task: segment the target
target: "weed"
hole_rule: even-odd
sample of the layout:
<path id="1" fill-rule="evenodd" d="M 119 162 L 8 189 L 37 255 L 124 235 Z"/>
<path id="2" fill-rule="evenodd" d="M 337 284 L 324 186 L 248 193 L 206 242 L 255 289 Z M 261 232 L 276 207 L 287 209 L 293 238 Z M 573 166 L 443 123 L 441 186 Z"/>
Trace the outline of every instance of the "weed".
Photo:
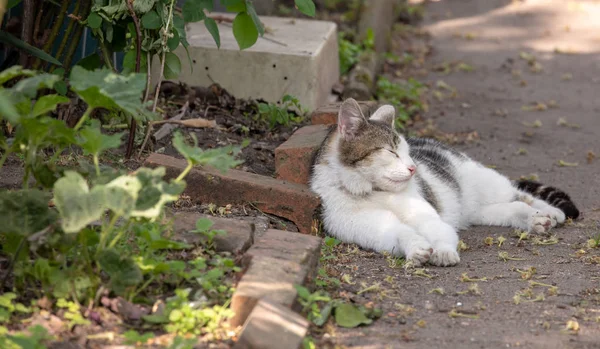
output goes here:
<path id="1" fill-rule="evenodd" d="M 463 291 L 457 292 L 457 294 L 461 295 L 470 294 L 468 293 L 475 295 L 481 295 L 481 291 L 477 283 L 474 283 L 470 285 L 467 290 Z"/>
<path id="2" fill-rule="evenodd" d="M 521 261 L 525 260 L 524 258 L 510 257 L 507 251 L 502 251 L 498 253 L 498 257 L 500 261 L 501 260 L 505 262 L 510 260 L 513 261 Z"/>
<path id="3" fill-rule="evenodd" d="M 463 317 L 461 318 L 478 319 L 479 317 L 479 315 L 475 314 L 466 314 L 460 311 L 460 310 L 453 309 L 448 313 L 449 317 L 454 318 Z"/>
<path id="4" fill-rule="evenodd" d="M 487 277 L 479 278 L 472 278 L 467 275 L 467 273 L 462 273 L 459 279 L 462 282 L 486 282 L 488 281 Z"/>
<path id="5" fill-rule="evenodd" d="M 399 128 L 403 129 L 406 122 L 412 117 L 420 112 L 427 110 L 427 105 L 423 100 L 422 96 L 426 87 L 420 82 L 413 78 L 401 83 L 395 83 L 382 76 L 377 80 L 377 99 L 381 102 L 389 103 L 395 107 L 397 112 L 396 115 L 395 126 Z"/>
<path id="6" fill-rule="evenodd" d="M 435 288 L 431 290 L 427 293 L 429 294 L 436 293 L 442 295 L 446 294 L 445 293 L 444 289 L 442 288 Z"/>
<path id="7" fill-rule="evenodd" d="M 373 52 L 374 48 L 374 35 L 373 31 L 369 29 L 366 38 L 360 43 L 356 44 L 346 38 L 346 34 L 340 33 L 338 38 L 339 46 L 340 75 L 344 75 L 350 71 L 353 66 L 359 62 L 362 55 L 368 52 Z"/>
<path id="8" fill-rule="evenodd" d="M 258 103 L 258 119 L 267 121 L 271 129 L 279 125 L 287 126 L 291 124 L 301 122 L 307 112 L 301 105 L 297 98 L 286 94 L 282 99 L 281 105 L 269 103 Z"/>

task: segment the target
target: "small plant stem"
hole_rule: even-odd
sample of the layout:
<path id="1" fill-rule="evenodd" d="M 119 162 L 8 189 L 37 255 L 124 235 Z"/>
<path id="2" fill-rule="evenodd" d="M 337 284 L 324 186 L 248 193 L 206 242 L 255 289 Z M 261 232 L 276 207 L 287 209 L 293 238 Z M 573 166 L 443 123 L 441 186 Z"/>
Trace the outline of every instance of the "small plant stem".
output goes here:
<path id="1" fill-rule="evenodd" d="M 93 160 L 97 176 L 100 176 L 99 157 L 97 153 L 96 152 L 93 156 Z"/>
<path id="2" fill-rule="evenodd" d="M 146 288 L 155 280 L 155 276 L 153 274 L 149 279 L 129 297 L 129 302 L 132 302 L 135 297 L 142 291 Z"/>
<path id="3" fill-rule="evenodd" d="M 52 46 L 54 43 L 54 38 L 58 38 L 58 33 L 63 24 L 64 18 L 68 9 L 68 8 L 71 3 L 70 1 L 63 1 L 61 7 L 52 27 L 51 32 L 46 42 L 43 47 L 43 51 L 50 53 Z M 37 58 L 32 68 L 37 70 L 42 63 L 42 59 Z"/>
<path id="4" fill-rule="evenodd" d="M 60 44 L 59 48 L 56 55 L 56 58 L 60 60 L 61 55 L 62 56 L 63 52 L 67 46 L 67 44 L 74 38 L 71 38 L 71 34 L 73 31 L 74 25 L 75 25 L 77 21 L 72 17 L 70 17 L 70 21 L 64 34 L 63 39 Z M 73 15 L 77 16 L 79 14 L 82 1 L 77 1 L 73 12 Z"/>
<path id="5" fill-rule="evenodd" d="M 113 229 L 119 217 L 120 216 L 115 214 L 110 220 L 108 226 L 102 231 L 100 240 L 100 244 L 101 249 L 104 249 L 106 245 L 106 239 Z"/>
<path id="6" fill-rule="evenodd" d="M 125 0 L 134 23 L 134 25 L 136 32 L 136 53 L 135 72 L 138 73 L 140 72 L 141 64 L 141 32 L 139 20 L 135 12 L 133 5 L 133 0 Z M 126 151 L 126 158 L 129 159 L 133 151 L 135 136 L 137 124 L 135 119 L 132 114 L 130 129 Z"/>
<path id="7" fill-rule="evenodd" d="M 92 107 L 88 106 L 88 107 L 83 115 L 79 120 L 73 129 L 78 130 L 89 117 L 93 109 Z"/>
<path id="8" fill-rule="evenodd" d="M 14 256 L 11 260 L 9 265 L 3 278 L 0 284 L 0 290 L 2 290 L 3 289 L 9 274 L 11 273 L 15 263 L 18 258 L 23 247 L 25 243 L 26 238 L 24 236 L 19 243 Z"/>
<path id="9" fill-rule="evenodd" d="M 74 25 L 77 25 L 67 51 L 63 60 L 63 65 L 69 69 L 70 69 L 72 60 L 76 50 L 78 46 L 83 33 L 84 28 L 83 24 L 78 22 Z M 91 0 L 84 0 L 83 6 L 80 12 L 77 14 L 79 18 L 85 19 L 89 16 L 91 4 Z"/>
<path id="10" fill-rule="evenodd" d="M 122 238 L 126 231 L 126 229 L 121 229 L 118 233 L 113 239 L 110 243 L 108 247 L 111 248 L 115 246 L 118 241 Z"/>
<path id="11" fill-rule="evenodd" d="M 102 41 L 98 39 L 98 42 L 100 46 L 103 56 L 105 63 L 112 71 L 116 72 L 116 70 L 113 66 L 111 59 L 110 54 L 106 46 Z"/>
<path id="12" fill-rule="evenodd" d="M 190 162 L 188 162 L 188 164 L 181 174 L 175 179 L 175 182 L 179 182 L 192 170 L 193 166 L 194 165 Z"/>
<path id="13" fill-rule="evenodd" d="M 160 91 L 160 87 L 162 82 L 164 71 L 166 52 L 168 36 L 173 15 L 173 8 L 175 0 L 170 0 L 169 14 L 167 18 L 167 23 L 163 29 L 163 33 L 162 44 L 163 50 L 161 62 L 161 67 L 155 93 L 155 97 L 152 111 L 155 112 L 157 107 L 158 99 Z"/>
<path id="14" fill-rule="evenodd" d="M 10 149 L 5 149 L 4 151 L 3 149 L 3 154 L 1 158 L 0 156 L 0 169 L 2 169 L 4 163 L 8 157 L 12 152 Z"/>

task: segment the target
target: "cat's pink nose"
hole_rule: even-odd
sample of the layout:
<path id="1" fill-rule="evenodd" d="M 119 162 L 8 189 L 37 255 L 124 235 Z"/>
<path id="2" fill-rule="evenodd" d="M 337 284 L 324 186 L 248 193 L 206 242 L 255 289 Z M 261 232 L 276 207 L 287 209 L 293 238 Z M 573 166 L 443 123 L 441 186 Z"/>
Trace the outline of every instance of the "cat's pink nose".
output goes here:
<path id="1" fill-rule="evenodd" d="M 416 166 L 412 165 L 413 166 L 409 166 L 408 169 L 409 170 L 411 175 L 415 175 L 414 174 L 416 171 Z"/>

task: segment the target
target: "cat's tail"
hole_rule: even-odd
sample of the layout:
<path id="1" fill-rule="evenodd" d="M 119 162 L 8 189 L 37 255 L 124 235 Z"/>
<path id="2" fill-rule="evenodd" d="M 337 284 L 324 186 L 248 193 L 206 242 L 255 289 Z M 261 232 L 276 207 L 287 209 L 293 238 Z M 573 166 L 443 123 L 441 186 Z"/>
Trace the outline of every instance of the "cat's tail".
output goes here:
<path id="1" fill-rule="evenodd" d="M 526 192 L 537 198 L 542 200 L 553 206 L 562 210 L 567 218 L 575 219 L 579 217 L 580 212 L 567 193 L 555 187 L 547 186 L 535 181 L 529 180 L 519 180 L 514 182 L 517 188 L 522 191 Z"/>

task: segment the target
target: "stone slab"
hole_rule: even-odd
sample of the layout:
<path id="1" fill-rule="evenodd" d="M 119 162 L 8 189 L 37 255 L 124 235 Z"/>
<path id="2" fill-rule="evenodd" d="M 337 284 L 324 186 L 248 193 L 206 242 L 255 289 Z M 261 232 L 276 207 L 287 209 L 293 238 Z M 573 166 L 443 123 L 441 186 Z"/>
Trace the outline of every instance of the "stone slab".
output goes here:
<path id="1" fill-rule="evenodd" d="M 276 303 L 265 300 L 261 300 L 257 304 L 245 324 L 236 343 L 234 344 L 233 349 L 299 349 L 308 330 L 309 323 L 303 317 L 287 308 Z"/>
<path id="2" fill-rule="evenodd" d="M 226 235 L 217 235 L 214 240 L 216 252 L 228 251 L 235 255 L 240 255 L 247 251 L 254 242 L 256 226 L 253 221 L 227 218 L 216 217 L 195 212 L 176 212 L 171 216 L 173 219 L 174 239 L 193 244 L 199 243 L 204 240 L 204 235 L 189 232 L 195 229 L 197 220 L 201 218 L 209 218 L 213 223 L 212 229 L 226 231 Z"/>
<path id="3" fill-rule="evenodd" d="M 297 19 L 260 15 L 260 19 L 269 30 L 251 47 L 241 51 L 233 35 L 231 23 L 218 23 L 221 45 L 218 49 L 204 22 L 190 23 L 185 27 L 191 61 L 182 45 L 174 51 L 181 61 L 181 75 L 176 79 L 193 86 L 210 86 L 214 81 L 238 98 L 263 99 L 268 102 L 277 103 L 284 95 L 289 94 L 298 98 L 303 107 L 311 111 L 326 102 L 334 84 L 339 81 L 339 61 L 337 35 L 337 26 L 334 22 L 296 18 Z M 152 67 L 152 76 L 157 78 L 160 67 L 159 60 L 155 60 Z M 234 18 L 235 14 L 213 12 L 212 15 Z M 156 86 L 155 78 L 151 85 Z"/>
<path id="4" fill-rule="evenodd" d="M 311 285 L 316 275 L 321 243 L 321 238 L 313 236 L 270 229 L 259 239 L 255 243 L 244 256 L 243 263 L 247 269 L 240 281 L 232 298 L 231 307 L 235 314 L 230 322 L 234 327 L 243 324 L 258 302 L 262 299 L 268 299 L 286 307 L 298 309 L 297 292 L 294 285 Z"/>
<path id="5" fill-rule="evenodd" d="M 300 184 L 306 184 L 308 183 L 312 161 L 319 148 L 331 129 L 331 125 L 309 125 L 301 128 L 294 132 L 288 140 L 275 149 L 275 158 L 276 174 L 277 178 Z"/>
<path id="6" fill-rule="evenodd" d="M 206 203 L 212 203 L 222 206 L 229 204 L 246 204 L 251 203 L 261 211 L 285 218 L 295 223 L 301 233 L 309 234 L 312 230 L 313 219 L 321 200 L 307 186 L 288 182 L 273 178 L 237 170 L 230 170 L 224 173 L 209 167 L 195 167 L 186 177 L 187 184 L 184 194 L 196 200 Z M 183 171 L 187 164 L 185 160 L 161 154 L 153 153 L 146 160 L 144 166 L 155 168 L 161 166 L 166 167 L 166 178 L 175 178 Z"/>
<path id="7" fill-rule="evenodd" d="M 337 124 L 337 119 L 338 115 L 342 102 L 338 102 L 321 106 L 311 113 L 311 123 L 314 125 L 318 125 Z M 378 102 L 374 101 L 358 101 L 359 106 L 360 105 L 364 115 L 367 116 L 371 114 L 378 106 Z"/>

